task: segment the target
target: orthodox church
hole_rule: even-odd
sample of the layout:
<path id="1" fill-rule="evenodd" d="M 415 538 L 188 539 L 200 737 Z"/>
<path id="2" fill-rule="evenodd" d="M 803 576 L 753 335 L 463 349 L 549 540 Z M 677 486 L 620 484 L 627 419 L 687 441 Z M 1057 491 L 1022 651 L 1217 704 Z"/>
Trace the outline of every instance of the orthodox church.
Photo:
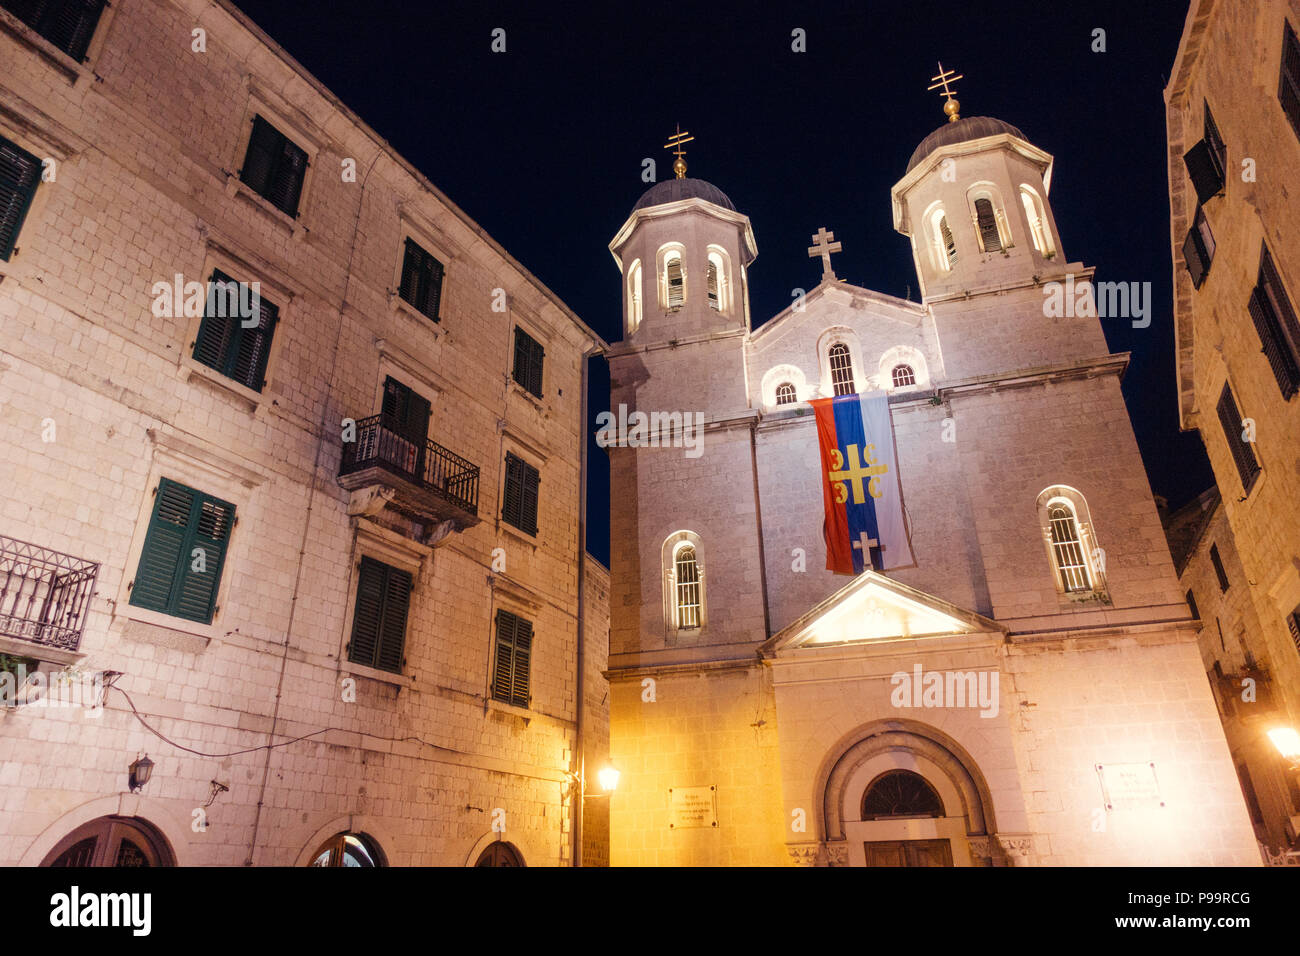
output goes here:
<path id="1" fill-rule="evenodd" d="M 1014 126 L 992 117 L 963 117 L 949 94 L 946 123 L 920 142 L 891 192 L 894 228 L 910 240 L 923 301 L 905 301 L 839 280 L 832 269 L 833 234 L 819 229 L 809 255 L 822 257 L 822 282 L 754 331 L 746 282 L 759 250 L 749 219 L 718 186 L 687 176 L 678 138 L 677 178 L 657 183 L 640 198 L 609 246 L 623 277 L 623 338 L 609 349 L 612 407 L 645 413 L 653 434 L 611 447 L 612 549 L 610 606 L 611 760 L 623 775 L 610 804 L 611 865 L 1258 865 L 1260 856 L 1119 386 L 1129 356 L 1111 353 L 1095 315 L 1058 316 L 1043 306 L 1053 288 L 1089 288 L 1094 269 L 1069 258 L 1049 200 L 1054 159 Z M 858 394 L 887 402 L 886 433 L 871 436 L 892 462 L 906 532 L 904 561 L 874 540 L 854 541 L 858 574 L 828 571 L 829 511 L 848 471 L 828 473 L 818 440 L 818 402 Z M 673 428 L 703 411 L 704 432 L 688 455 Z"/>

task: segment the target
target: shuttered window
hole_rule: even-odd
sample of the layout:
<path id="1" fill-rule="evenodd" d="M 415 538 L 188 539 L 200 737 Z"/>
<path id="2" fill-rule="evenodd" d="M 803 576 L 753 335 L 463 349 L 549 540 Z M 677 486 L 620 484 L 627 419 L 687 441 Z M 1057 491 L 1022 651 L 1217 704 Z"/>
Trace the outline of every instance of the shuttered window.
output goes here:
<path id="1" fill-rule="evenodd" d="M 533 536 L 537 533 L 537 521 L 540 477 L 538 470 L 512 453 L 506 453 L 506 470 L 503 494 L 502 519 Z"/>
<path id="2" fill-rule="evenodd" d="M 77 61 L 81 61 L 84 57 L 105 5 L 105 0 L 0 0 L 0 6 L 8 10 L 56 47 Z"/>
<path id="3" fill-rule="evenodd" d="M 517 327 L 515 331 L 513 379 L 529 392 L 538 397 L 542 395 L 544 352 L 542 344 L 531 337 L 528 333 Z"/>
<path id="4" fill-rule="evenodd" d="M 1285 113 L 1297 135 L 1300 136 L 1300 43 L 1293 28 L 1289 22 L 1285 22 L 1278 96 Z"/>
<path id="5" fill-rule="evenodd" d="M 435 322 L 440 321 L 440 301 L 445 269 L 441 262 L 408 237 L 405 241 L 400 291 L 401 298 Z"/>
<path id="6" fill-rule="evenodd" d="M 413 578 L 409 572 L 393 567 L 364 555 L 360 564 L 351 640 L 348 647 L 349 660 L 360 665 L 396 673 L 402 672 L 404 661 L 404 645 Z"/>
<path id="7" fill-rule="evenodd" d="M 1245 493 L 1249 494 L 1261 470 L 1251 445 L 1242 436 L 1245 427 L 1229 385 L 1225 383 L 1216 410 Z"/>
<path id="8" fill-rule="evenodd" d="M 230 534 L 235 518 L 235 506 L 164 477 L 155 492 L 155 502 L 135 578 L 131 586 L 130 601 L 132 605 L 203 623 L 211 622 Z"/>
<path id="9" fill-rule="evenodd" d="M 254 119 L 248 148 L 240 175 L 242 180 L 252 189 L 288 215 L 297 217 L 301 191 L 308 163 L 307 153 L 258 114 Z"/>
<path id="10" fill-rule="evenodd" d="M 22 149 L 7 139 L 0 137 L 0 260 L 8 261 L 12 254 L 25 218 L 41 178 L 42 164 L 38 157 Z"/>
<path id="11" fill-rule="evenodd" d="M 1207 101 L 1204 107 L 1204 136 L 1184 156 L 1184 162 L 1197 194 L 1198 203 L 1204 203 L 1223 192 L 1225 184 L 1226 156 L 1226 147 L 1220 135 Z"/>
<path id="12" fill-rule="evenodd" d="M 1269 363 L 1283 397 L 1289 400 L 1300 388 L 1300 324 L 1266 245 L 1262 250 L 1257 284 L 1250 297 L 1248 308 L 1262 345 L 1262 350 Z"/>
<path id="13" fill-rule="evenodd" d="M 1207 220 L 1202 209 L 1198 207 L 1193 224 L 1184 240 L 1183 251 L 1185 265 L 1192 279 L 1195 288 L 1199 289 L 1204 282 L 1212 263 L 1216 246 Z"/>
<path id="14" fill-rule="evenodd" d="M 531 698 L 530 679 L 531 650 L 533 639 L 533 626 L 531 622 L 515 614 L 498 609 L 496 621 L 496 639 L 495 658 L 492 685 L 492 695 L 494 699 L 520 707 L 529 707 Z"/>
<path id="15" fill-rule="evenodd" d="M 1209 553 L 1212 565 L 1214 569 L 1222 592 L 1226 592 L 1230 588 L 1230 583 L 1223 565 L 1220 554 L 1217 548 L 1217 544 L 1212 544 Z"/>
<path id="16" fill-rule="evenodd" d="M 1001 251 L 1002 245 L 994 209 L 990 200 L 986 198 L 978 198 L 974 203 L 978 230 L 983 251 L 988 252 Z"/>
<path id="17" fill-rule="evenodd" d="M 1298 607 L 1287 617 L 1287 623 L 1291 638 L 1298 654 L 1300 654 L 1300 607 Z"/>
<path id="18" fill-rule="evenodd" d="M 254 297 L 248 283 L 237 283 L 218 269 L 211 276 L 206 310 L 194 345 L 193 356 L 195 361 L 210 367 L 250 389 L 260 392 L 264 385 L 267 361 L 278 316 L 278 308 L 261 295 Z"/>
<path id="19" fill-rule="evenodd" d="M 1193 590 L 1188 588 L 1185 595 L 1186 602 L 1193 618 L 1200 620 L 1199 611 Z"/>
<path id="20" fill-rule="evenodd" d="M 424 481 L 428 444 L 427 436 L 431 412 L 431 402 L 400 381 L 388 376 L 385 380 L 382 400 L 381 417 L 382 427 L 395 436 L 387 448 L 387 460 L 403 469 L 414 481 Z"/>

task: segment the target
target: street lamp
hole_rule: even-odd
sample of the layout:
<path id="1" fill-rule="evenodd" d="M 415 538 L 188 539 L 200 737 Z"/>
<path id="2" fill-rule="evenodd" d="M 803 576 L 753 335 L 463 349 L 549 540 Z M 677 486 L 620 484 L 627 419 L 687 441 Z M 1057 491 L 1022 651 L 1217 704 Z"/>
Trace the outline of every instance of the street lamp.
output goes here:
<path id="1" fill-rule="evenodd" d="M 129 783 L 130 791 L 134 793 L 140 792 L 149 781 L 155 763 L 149 759 L 146 754 L 129 765 Z"/>
<path id="2" fill-rule="evenodd" d="M 616 790 L 620 776 L 620 771 L 612 765 L 607 765 L 598 771 L 597 778 L 602 790 L 608 795 Z"/>
<path id="3" fill-rule="evenodd" d="M 1268 731 L 1268 736 L 1283 758 L 1288 761 L 1292 770 L 1300 771 L 1300 735 L 1294 728 L 1286 727 L 1279 727 Z"/>

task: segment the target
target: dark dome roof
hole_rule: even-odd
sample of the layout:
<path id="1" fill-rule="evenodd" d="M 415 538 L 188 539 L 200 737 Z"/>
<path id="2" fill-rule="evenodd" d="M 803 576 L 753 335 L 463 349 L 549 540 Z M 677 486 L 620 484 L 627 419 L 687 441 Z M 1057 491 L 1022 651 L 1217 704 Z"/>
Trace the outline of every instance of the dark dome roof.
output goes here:
<path id="1" fill-rule="evenodd" d="M 721 190 L 706 181 L 690 178 L 679 179 L 675 178 L 657 183 L 644 193 L 634 206 L 632 211 L 691 198 L 699 198 L 729 210 L 736 211 L 734 204 Z"/>
<path id="2" fill-rule="evenodd" d="M 1005 133 L 1009 133 L 1021 139 L 1026 139 L 1023 133 L 1017 128 L 996 118 L 977 116 L 946 123 L 923 139 L 911 156 L 907 166 L 908 173 L 933 152 L 943 146 Z"/>

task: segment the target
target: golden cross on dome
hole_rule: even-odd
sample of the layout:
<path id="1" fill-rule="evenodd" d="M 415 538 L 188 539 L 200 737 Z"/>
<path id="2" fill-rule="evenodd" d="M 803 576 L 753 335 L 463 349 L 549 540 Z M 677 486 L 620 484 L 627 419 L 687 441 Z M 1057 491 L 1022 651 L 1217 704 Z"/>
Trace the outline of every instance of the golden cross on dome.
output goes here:
<path id="1" fill-rule="evenodd" d="M 663 148 L 668 149 L 675 148 L 676 159 L 672 165 L 677 178 L 681 179 L 685 178 L 686 166 L 684 159 L 685 151 L 681 148 L 684 143 L 692 141 L 694 137 L 680 129 L 680 124 L 677 124 L 675 134 L 670 135 L 669 140 Z"/>
<path id="2" fill-rule="evenodd" d="M 959 80 L 964 79 L 964 75 L 954 75 L 955 71 L 949 70 L 945 71 L 940 61 L 938 75 L 931 78 L 932 84 L 926 91 L 941 89 L 942 94 L 946 96 L 944 111 L 950 122 L 955 122 L 960 118 L 959 113 L 960 104 L 949 84 Z"/>

